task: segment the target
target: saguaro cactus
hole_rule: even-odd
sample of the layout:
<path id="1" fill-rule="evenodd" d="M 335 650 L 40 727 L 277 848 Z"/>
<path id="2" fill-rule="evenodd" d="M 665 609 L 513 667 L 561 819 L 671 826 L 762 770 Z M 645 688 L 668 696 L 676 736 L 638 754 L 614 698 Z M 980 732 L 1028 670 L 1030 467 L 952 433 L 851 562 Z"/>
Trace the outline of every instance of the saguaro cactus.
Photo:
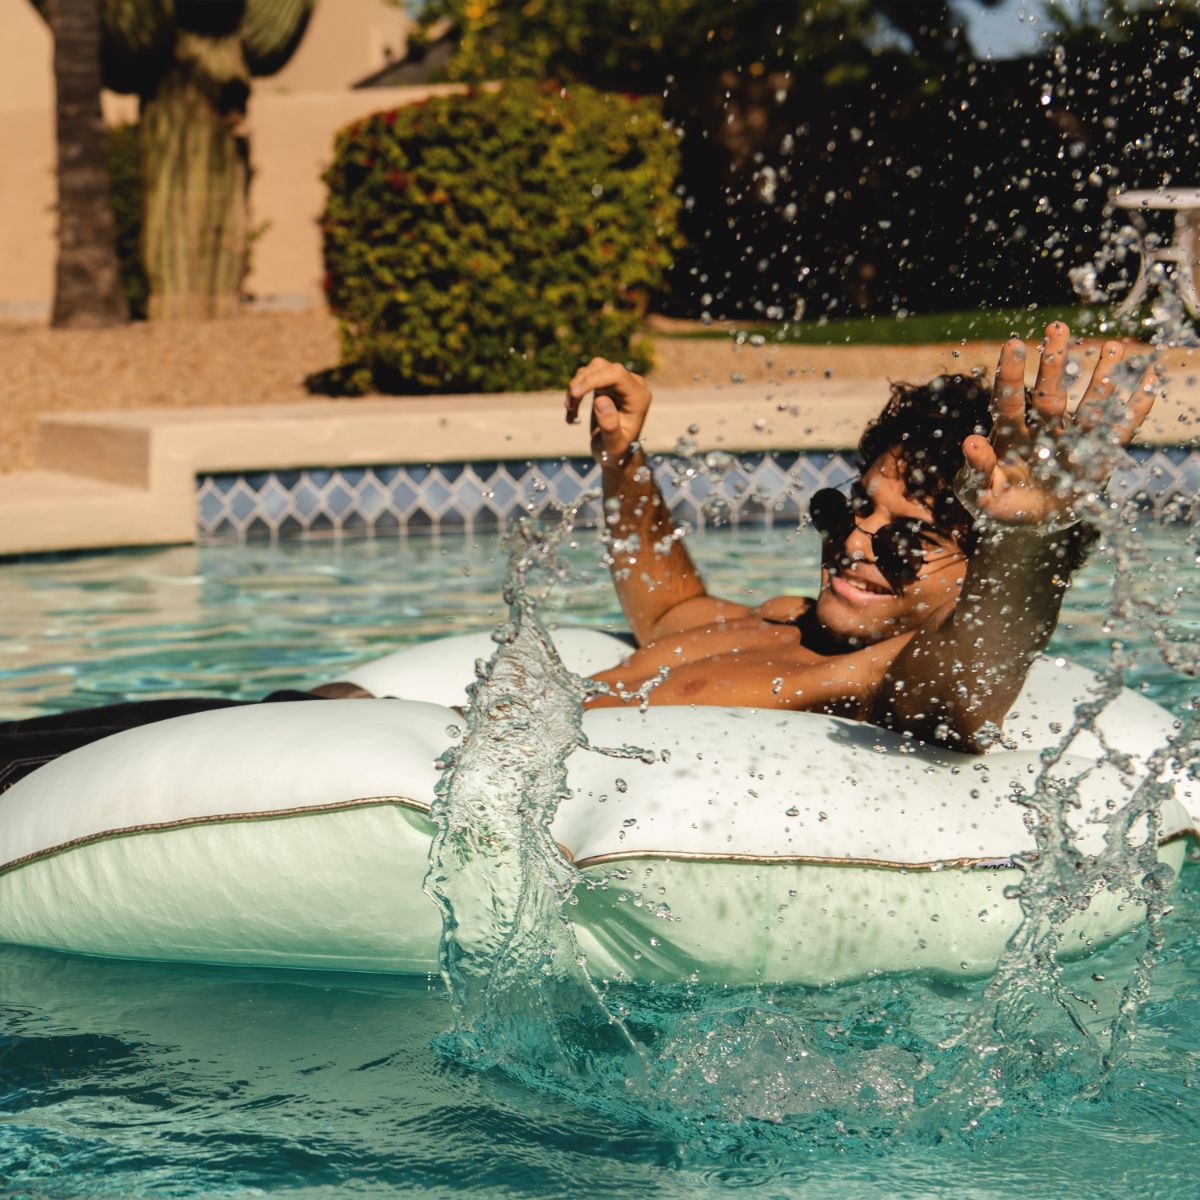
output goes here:
<path id="1" fill-rule="evenodd" d="M 144 188 L 143 255 L 150 291 L 151 318 L 224 316 L 237 308 L 247 260 L 249 147 L 244 125 L 253 77 L 275 73 L 288 61 L 302 38 L 315 0 L 103 0 L 104 83 L 112 89 L 140 95 L 140 134 Z M 45 12 L 47 0 L 33 0 Z"/>

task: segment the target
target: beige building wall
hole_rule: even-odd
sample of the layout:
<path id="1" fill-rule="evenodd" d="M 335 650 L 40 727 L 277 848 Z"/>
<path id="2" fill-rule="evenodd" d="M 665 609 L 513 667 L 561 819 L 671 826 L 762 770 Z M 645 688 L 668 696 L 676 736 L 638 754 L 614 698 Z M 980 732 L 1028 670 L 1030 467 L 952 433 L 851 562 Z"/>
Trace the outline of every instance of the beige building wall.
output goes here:
<path id="1" fill-rule="evenodd" d="M 255 95 L 249 121 L 254 172 L 251 194 L 251 222 L 259 230 L 253 245 L 247 288 L 255 304 L 268 308 L 307 308 L 324 302 L 321 242 L 318 223 L 326 195 L 321 177 L 332 158 L 335 135 L 340 128 L 361 117 L 414 102 L 434 94 L 457 90 L 459 85 L 424 85 L 400 88 L 377 88 L 340 92 Z"/>
<path id="2" fill-rule="evenodd" d="M 379 0 L 318 0 L 304 41 L 289 65 L 276 76 L 256 81 L 249 118 L 254 175 L 251 190 L 252 219 L 262 234 L 256 242 L 248 288 L 265 306 L 302 307 L 322 303 L 320 241 L 316 223 L 325 197 L 320 177 L 330 158 L 334 135 L 340 126 L 369 113 L 409 102 L 439 89 L 421 88 L 350 90 L 350 84 L 385 65 L 389 57 L 403 54 L 409 19 L 401 9 Z M 0 0 L 0 146 L 7 166 L 0 174 L 0 318 L 46 319 L 51 309 L 55 255 L 55 227 L 53 43 L 48 29 L 27 0 Z M 105 118 L 111 122 L 136 120 L 137 98 L 105 93 Z"/>
<path id="3" fill-rule="evenodd" d="M 391 60 L 404 57 L 412 21 L 400 6 L 380 0 L 317 0 L 302 43 L 287 65 L 276 75 L 256 81 L 255 94 L 294 93 L 308 91 L 320 92 L 345 89 L 382 68 Z"/>
<path id="4" fill-rule="evenodd" d="M 5 0 L 0 6 L 0 115 L 15 111 L 42 110 L 53 106 L 54 94 L 52 63 L 52 39 L 47 25 L 38 15 L 29 0 Z"/>
<path id="5" fill-rule="evenodd" d="M 53 283 L 54 201 L 54 128 L 53 47 L 49 30 L 28 1 L 4 0 L 0 4 L 0 148 L 5 166 L 0 172 L 0 316 L 10 315 L 39 317 L 48 314 Z"/>

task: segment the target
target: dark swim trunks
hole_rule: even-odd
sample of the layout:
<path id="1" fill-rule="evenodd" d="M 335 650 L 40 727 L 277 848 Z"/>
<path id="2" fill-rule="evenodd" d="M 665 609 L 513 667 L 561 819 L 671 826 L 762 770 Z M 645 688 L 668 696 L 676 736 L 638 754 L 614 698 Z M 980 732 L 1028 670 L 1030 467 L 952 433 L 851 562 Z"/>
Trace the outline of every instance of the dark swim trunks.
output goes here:
<path id="1" fill-rule="evenodd" d="M 270 694 L 261 701 L 243 701 L 197 697 L 120 703 L 10 722 L 0 722 L 0 794 L 40 766 L 71 751 L 112 734 L 179 716 L 216 709 L 274 702 L 325 699 L 309 692 L 282 690 Z"/>

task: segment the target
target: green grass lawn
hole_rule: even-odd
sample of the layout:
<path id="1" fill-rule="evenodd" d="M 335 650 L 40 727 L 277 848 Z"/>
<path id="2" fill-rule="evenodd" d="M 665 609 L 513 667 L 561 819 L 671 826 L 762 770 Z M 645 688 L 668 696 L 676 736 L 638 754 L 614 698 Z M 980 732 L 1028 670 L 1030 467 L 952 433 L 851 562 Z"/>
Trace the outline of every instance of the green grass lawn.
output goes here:
<path id="1" fill-rule="evenodd" d="M 662 335 L 689 338 L 761 337 L 771 343 L 823 345 L 853 344 L 900 345 L 973 340 L 1001 340 L 1014 333 L 1024 338 L 1039 337 L 1048 323 L 1057 319 L 1065 321 L 1078 334 L 1110 335 L 1116 330 L 1108 313 L 1084 307 L 1048 306 L 1035 308 L 995 309 L 899 316 L 879 316 L 780 324 L 758 322 L 736 323 L 734 331 L 727 326 Z M 1109 322 L 1101 327 L 1106 315 Z"/>

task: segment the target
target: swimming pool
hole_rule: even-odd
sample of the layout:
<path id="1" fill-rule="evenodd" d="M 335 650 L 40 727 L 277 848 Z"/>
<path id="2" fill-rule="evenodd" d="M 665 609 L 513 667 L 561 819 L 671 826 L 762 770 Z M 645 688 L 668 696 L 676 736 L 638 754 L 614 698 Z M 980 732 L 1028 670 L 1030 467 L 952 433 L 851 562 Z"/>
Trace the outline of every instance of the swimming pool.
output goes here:
<path id="1" fill-rule="evenodd" d="M 626 997 L 634 1018 L 648 1026 L 686 1014 L 710 1038 L 744 1037 L 748 1018 L 783 1010 L 804 1020 L 811 1038 L 785 1073 L 794 1085 L 778 1121 L 748 1107 L 743 1121 L 673 1123 L 626 1107 L 578 1104 L 449 1063 L 429 1047 L 449 1018 L 439 982 L 110 962 L 0 947 L 0 1193 L 58 1196 L 426 1195 L 687 1196 L 734 1191 L 754 1196 L 1134 1196 L 1191 1197 L 1200 1160 L 1200 1111 L 1194 1099 L 1200 1052 L 1200 901 L 1194 868 L 1185 875 L 1137 1042 L 1105 1093 L 1076 1100 L 1071 1064 L 1033 1045 L 1026 1078 L 1005 1081 L 1016 1103 L 981 1133 L 944 1137 L 931 1127 L 889 1137 L 887 1096 L 856 1092 L 851 1073 L 863 1054 L 885 1054 L 897 1072 L 910 1055 L 938 1056 L 938 1043 L 979 1000 L 980 987 L 889 978 L 819 993 L 660 992 Z M 494 539 L 286 543 L 275 547 L 182 549 L 7 564 L 0 568 L 0 718 L 172 692 L 253 696 L 279 686 L 311 684 L 400 642 L 483 625 L 498 617 L 503 558 Z M 761 596 L 812 582 L 816 537 L 778 529 L 705 535 L 694 547 L 714 590 L 734 592 L 740 580 Z M 1099 562 L 1074 587 L 1055 648 L 1094 666 L 1108 655 L 1110 586 Z M 1149 528 L 1144 539 L 1151 558 L 1182 591 L 1172 625 L 1182 639 L 1200 632 L 1196 555 L 1183 529 Z M 590 533 L 572 555 L 582 575 L 558 619 L 603 626 L 620 620 Z M 1149 622 L 1134 650 L 1133 683 L 1177 711 L 1195 698 L 1195 682 L 1172 672 L 1148 649 Z M 1130 952 L 1120 946 L 1071 970 L 1117 977 Z M 1137 582 L 1155 602 L 1167 599 L 1151 571 Z"/>

